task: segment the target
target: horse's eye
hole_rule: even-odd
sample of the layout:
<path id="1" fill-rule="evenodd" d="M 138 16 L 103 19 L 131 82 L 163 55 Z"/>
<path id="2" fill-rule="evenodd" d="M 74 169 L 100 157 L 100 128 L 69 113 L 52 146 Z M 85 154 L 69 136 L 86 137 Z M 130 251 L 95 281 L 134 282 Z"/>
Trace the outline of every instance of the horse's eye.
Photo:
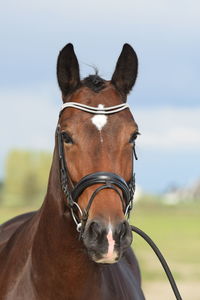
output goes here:
<path id="1" fill-rule="evenodd" d="M 138 132 L 136 132 L 132 134 L 130 139 L 129 142 L 130 143 L 134 143 L 137 138 L 137 136 L 141 133 Z"/>
<path id="2" fill-rule="evenodd" d="M 63 132 L 62 135 L 64 142 L 68 144 L 73 144 L 73 139 L 69 136 L 70 135 L 65 132 Z"/>

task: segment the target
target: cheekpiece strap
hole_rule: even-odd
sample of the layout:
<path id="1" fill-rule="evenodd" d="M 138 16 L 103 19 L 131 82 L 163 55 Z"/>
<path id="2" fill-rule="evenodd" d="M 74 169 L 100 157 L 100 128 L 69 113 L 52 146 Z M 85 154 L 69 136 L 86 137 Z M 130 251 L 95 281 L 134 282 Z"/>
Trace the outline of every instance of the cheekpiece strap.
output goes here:
<path id="1" fill-rule="evenodd" d="M 61 186 L 63 191 L 65 195 L 69 206 L 72 207 L 73 207 L 74 203 L 69 186 L 70 179 L 69 181 L 68 175 L 66 163 L 64 156 L 63 141 L 62 133 L 61 133 L 60 129 L 60 125 L 58 124 L 57 128 L 57 132 L 58 150 L 59 158 L 60 170 L 60 174 Z"/>

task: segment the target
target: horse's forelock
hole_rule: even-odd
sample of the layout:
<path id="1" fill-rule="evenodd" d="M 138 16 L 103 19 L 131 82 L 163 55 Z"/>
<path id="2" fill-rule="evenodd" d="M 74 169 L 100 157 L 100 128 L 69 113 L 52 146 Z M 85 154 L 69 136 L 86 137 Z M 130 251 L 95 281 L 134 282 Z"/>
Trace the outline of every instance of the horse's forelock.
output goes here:
<path id="1" fill-rule="evenodd" d="M 99 76 L 97 72 L 95 75 L 89 75 L 88 77 L 84 78 L 82 82 L 83 84 L 83 86 L 85 86 L 89 88 L 93 91 L 97 93 L 103 89 L 104 89 L 106 85 L 106 81 Z"/>

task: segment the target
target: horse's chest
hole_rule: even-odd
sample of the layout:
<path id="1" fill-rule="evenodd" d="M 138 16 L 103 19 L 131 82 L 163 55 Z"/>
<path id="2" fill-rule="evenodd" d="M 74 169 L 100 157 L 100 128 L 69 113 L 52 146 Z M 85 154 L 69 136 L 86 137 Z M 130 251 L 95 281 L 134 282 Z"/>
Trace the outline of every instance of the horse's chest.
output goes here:
<path id="1" fill-rule="evenodd" d="M 118 300 L 143 300 L 145 299 L 138 280 L 135 276 L 131 267 L 127 264 L 122 262 L 113 265 L 103 266 L 99 269 L 94 272 L 92 277 L 88 269 L 87 276 L 85 273 L 85 277 L 80 280 L 73 280 L 67 287 L 66 293 L 62 296 L 56 297 L 56 299 L 65 300 L 109 300 L 113 299 Z"/>
<path id="2" fill-rule="evenodd" d="M 112 299 L 119 300 L 144 300 L 144 296 L 139 283 L 133 274 L 132 270 L 126 266 L 122 266 L 118 264 L 114 266 L 108 266 L 102 273 L 102 286 L 101 290 L 102 294 L 100 299 L 103 300 L 108 300 Z"/>

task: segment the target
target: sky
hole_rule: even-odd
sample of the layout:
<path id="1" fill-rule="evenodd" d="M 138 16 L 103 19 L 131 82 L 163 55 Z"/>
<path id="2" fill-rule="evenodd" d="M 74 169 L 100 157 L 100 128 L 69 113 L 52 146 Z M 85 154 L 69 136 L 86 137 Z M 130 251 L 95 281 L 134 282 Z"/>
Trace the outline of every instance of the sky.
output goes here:
<path id="1" fill-rule="evenodd" d="M 139 160 L 135 163 L 136 181 L 141 188 L 149 192 L 157 193 L 163 192 L 172 185 L 185 186 L 189 185 L 200 178 L 200 160 L 199 156 L 200 148 L 200 46 L 200 2 L 196 0 L 175 0 L 148 0 L 101 1 L 95 2 L 90 0 L 80 1 L 41 1 L 37 0 L 29 2 L 23 0 L 15 1 L 8 1 L 1 3 L 0 18 L 0 34 L 1 38 L 0 59 L 0 141 L 0 178 L 4 177 L 5 159 L 8 151 L 14 148 L 45 150 L 53 151 L 54 133 L 61 103 L 60 92 L 57 85 L 55 68 L 58 54 L 62 47 L 69 42 L 73 43 L 79 61 L 82 78 L 93 72 L 91 65 L 97 66 L 99 73 L 104 79 L 110 79 L 123 44 L 127 42 L 132 45 L 138 55 L 139 63 L 139 72 L 136 84 L 128 98 L 134 117 L 138 124 L 141 134 L 137 141 L 137 149 Z"/>

